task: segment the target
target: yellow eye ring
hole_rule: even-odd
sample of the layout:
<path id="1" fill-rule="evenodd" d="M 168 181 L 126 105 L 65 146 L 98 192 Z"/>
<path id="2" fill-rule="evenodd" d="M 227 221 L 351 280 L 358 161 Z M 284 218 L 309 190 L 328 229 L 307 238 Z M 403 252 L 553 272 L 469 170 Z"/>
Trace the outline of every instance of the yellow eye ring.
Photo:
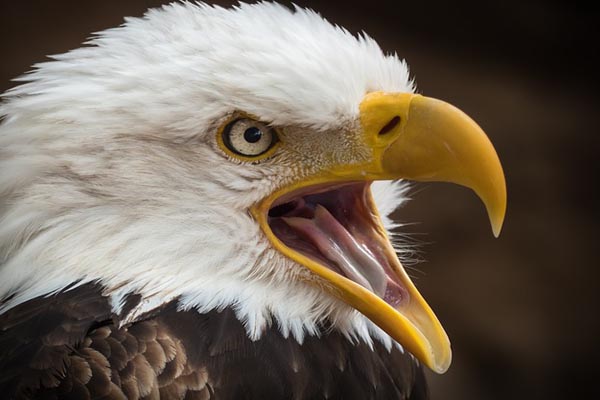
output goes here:
<path id="1" fill-rule="evenodd" d="M 267 158 L 273 154 L 279 142 L 279 138 L 276 130 L 265 123 L 246 116 L 237 115 L 229 120 L 218 129 L 217 136 L 217 142 L 219 146 L 225 153 L 234 158 L 242 161 L 255 162 Z"/>

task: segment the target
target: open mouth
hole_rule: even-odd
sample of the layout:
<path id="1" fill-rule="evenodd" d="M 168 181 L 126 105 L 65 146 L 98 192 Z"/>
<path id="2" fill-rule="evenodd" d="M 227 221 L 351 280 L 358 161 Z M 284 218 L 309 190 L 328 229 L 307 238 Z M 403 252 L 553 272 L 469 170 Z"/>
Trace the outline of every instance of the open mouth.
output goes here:
<path id="1" fill-rule="evenodd" d="M 290 192 L 276 200 L 268 210 L 268 224 L 275 236 L 288 248 L 303 255 L 369 290 L 396 309 L 409 301 L 408 291 L 400 282 L 392 266 L 394 262 L 398 263 L 385 232 L 371 196 L 370 188 L 371 182 L 361 182 L 338 185 L 317 185 Z"/>
<path id="2" fill-rule="evenodd" d="M 450 343 L 443 327 L 402 266 L 391 244 L 371 194 L 371 181 L 402 179 L 427 182 L 436 181 L 456 183 L 472 189 L 484 201 L 495 236 L 499 235 L 506 209 L 506 188 L 502 168 L 495 150 L 481 128 L 463 112 L 445 102 L 408 93 L 370 92 L 359 105 L 360 145 L 371 155 L 370 161 L 351 163 L 325 158 L 327 162 L 307 168 L 315 173 L 289 182 L 287 186 L 279 188 L 248 209 L 274 250 L 311 272 L 312 276 L 292 277 L 302 279 L 361 313 L 379 328 L 434 371 L 441 373 L 446 371 L 451 361 Z"/>

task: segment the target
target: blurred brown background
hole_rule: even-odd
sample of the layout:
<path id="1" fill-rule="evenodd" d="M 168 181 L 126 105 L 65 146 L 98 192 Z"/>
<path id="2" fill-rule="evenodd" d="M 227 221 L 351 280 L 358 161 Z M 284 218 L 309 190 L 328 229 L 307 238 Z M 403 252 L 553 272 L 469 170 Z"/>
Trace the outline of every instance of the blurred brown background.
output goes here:
<path id="1" fill-rule="evenodd" d="M 594 189 L 598 182 L 598 153 L 600 146 L 597 118 L 598 28 L 599 14 L 588 7 L 571 3 L 503 1 L 491 4 L 456 1 L 297 1 L 297 5 L 310 5 L 332 21 L 356 32 L 364 30 L 374 37 L 386 51 L 395 51 L 408 61 L 421 93 L 451 102 L 472 116 L 490 136 L 504 165 L 509 191 L 508 214 L 501 237 L 496 240 L 491 234 L 482 205 L 470 191 L 448 185 L 418 185 L 414 191 L 414 201 L 398 213 L 400 220 L 420 223 L 406 227 L 421 243 L 425 262 L 417 265 L 416 283 L 445 326 L 453 343 L 454 361 L 449 372 L 441 376 L 428 374 L 433 399 L 527 399 L 598 398 L 598 366 L 600 354 L 598 262 L 591 246 L 599 247 L 597 200 Z M 123 16 L 141 16 L 144 10 L 168 2 L 156 0 L 100 1 L 84 0 L 21 1 L 0 0 L 0 92 L 15 85 L 9 80 L 28 70 L 33 63 L 43 61 L 45 55 L 60 53 L 79 46 L 92 32 L 120 24 Z"/>

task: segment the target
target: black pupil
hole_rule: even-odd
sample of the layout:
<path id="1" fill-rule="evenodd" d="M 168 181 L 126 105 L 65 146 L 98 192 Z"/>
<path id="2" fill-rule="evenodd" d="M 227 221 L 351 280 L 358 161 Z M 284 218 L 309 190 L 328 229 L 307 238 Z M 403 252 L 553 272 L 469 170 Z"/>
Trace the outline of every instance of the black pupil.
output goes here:
<path id="1" fill-rule="evenodd" d="M 244 133 L 244 138 L 247 142 L 251 143 L 255 143 L 259 141 L 260 140 L 262 136 L 262 132 L 259 128 L 255 127 L 249 127 Z"/>

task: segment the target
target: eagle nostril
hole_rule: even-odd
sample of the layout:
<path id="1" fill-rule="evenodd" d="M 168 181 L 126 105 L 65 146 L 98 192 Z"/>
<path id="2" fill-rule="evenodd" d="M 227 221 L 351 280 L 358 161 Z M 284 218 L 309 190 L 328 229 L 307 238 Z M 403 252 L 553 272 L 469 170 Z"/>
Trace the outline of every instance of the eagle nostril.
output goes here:
<path id="1" fill-rule="evenodd" d="M 380 136 L 384 135 L 392 130 L 400 123 L 401 119 L 399 116 L 394 116 L 386 125 L 381 128 L 378 134 Z"/>

